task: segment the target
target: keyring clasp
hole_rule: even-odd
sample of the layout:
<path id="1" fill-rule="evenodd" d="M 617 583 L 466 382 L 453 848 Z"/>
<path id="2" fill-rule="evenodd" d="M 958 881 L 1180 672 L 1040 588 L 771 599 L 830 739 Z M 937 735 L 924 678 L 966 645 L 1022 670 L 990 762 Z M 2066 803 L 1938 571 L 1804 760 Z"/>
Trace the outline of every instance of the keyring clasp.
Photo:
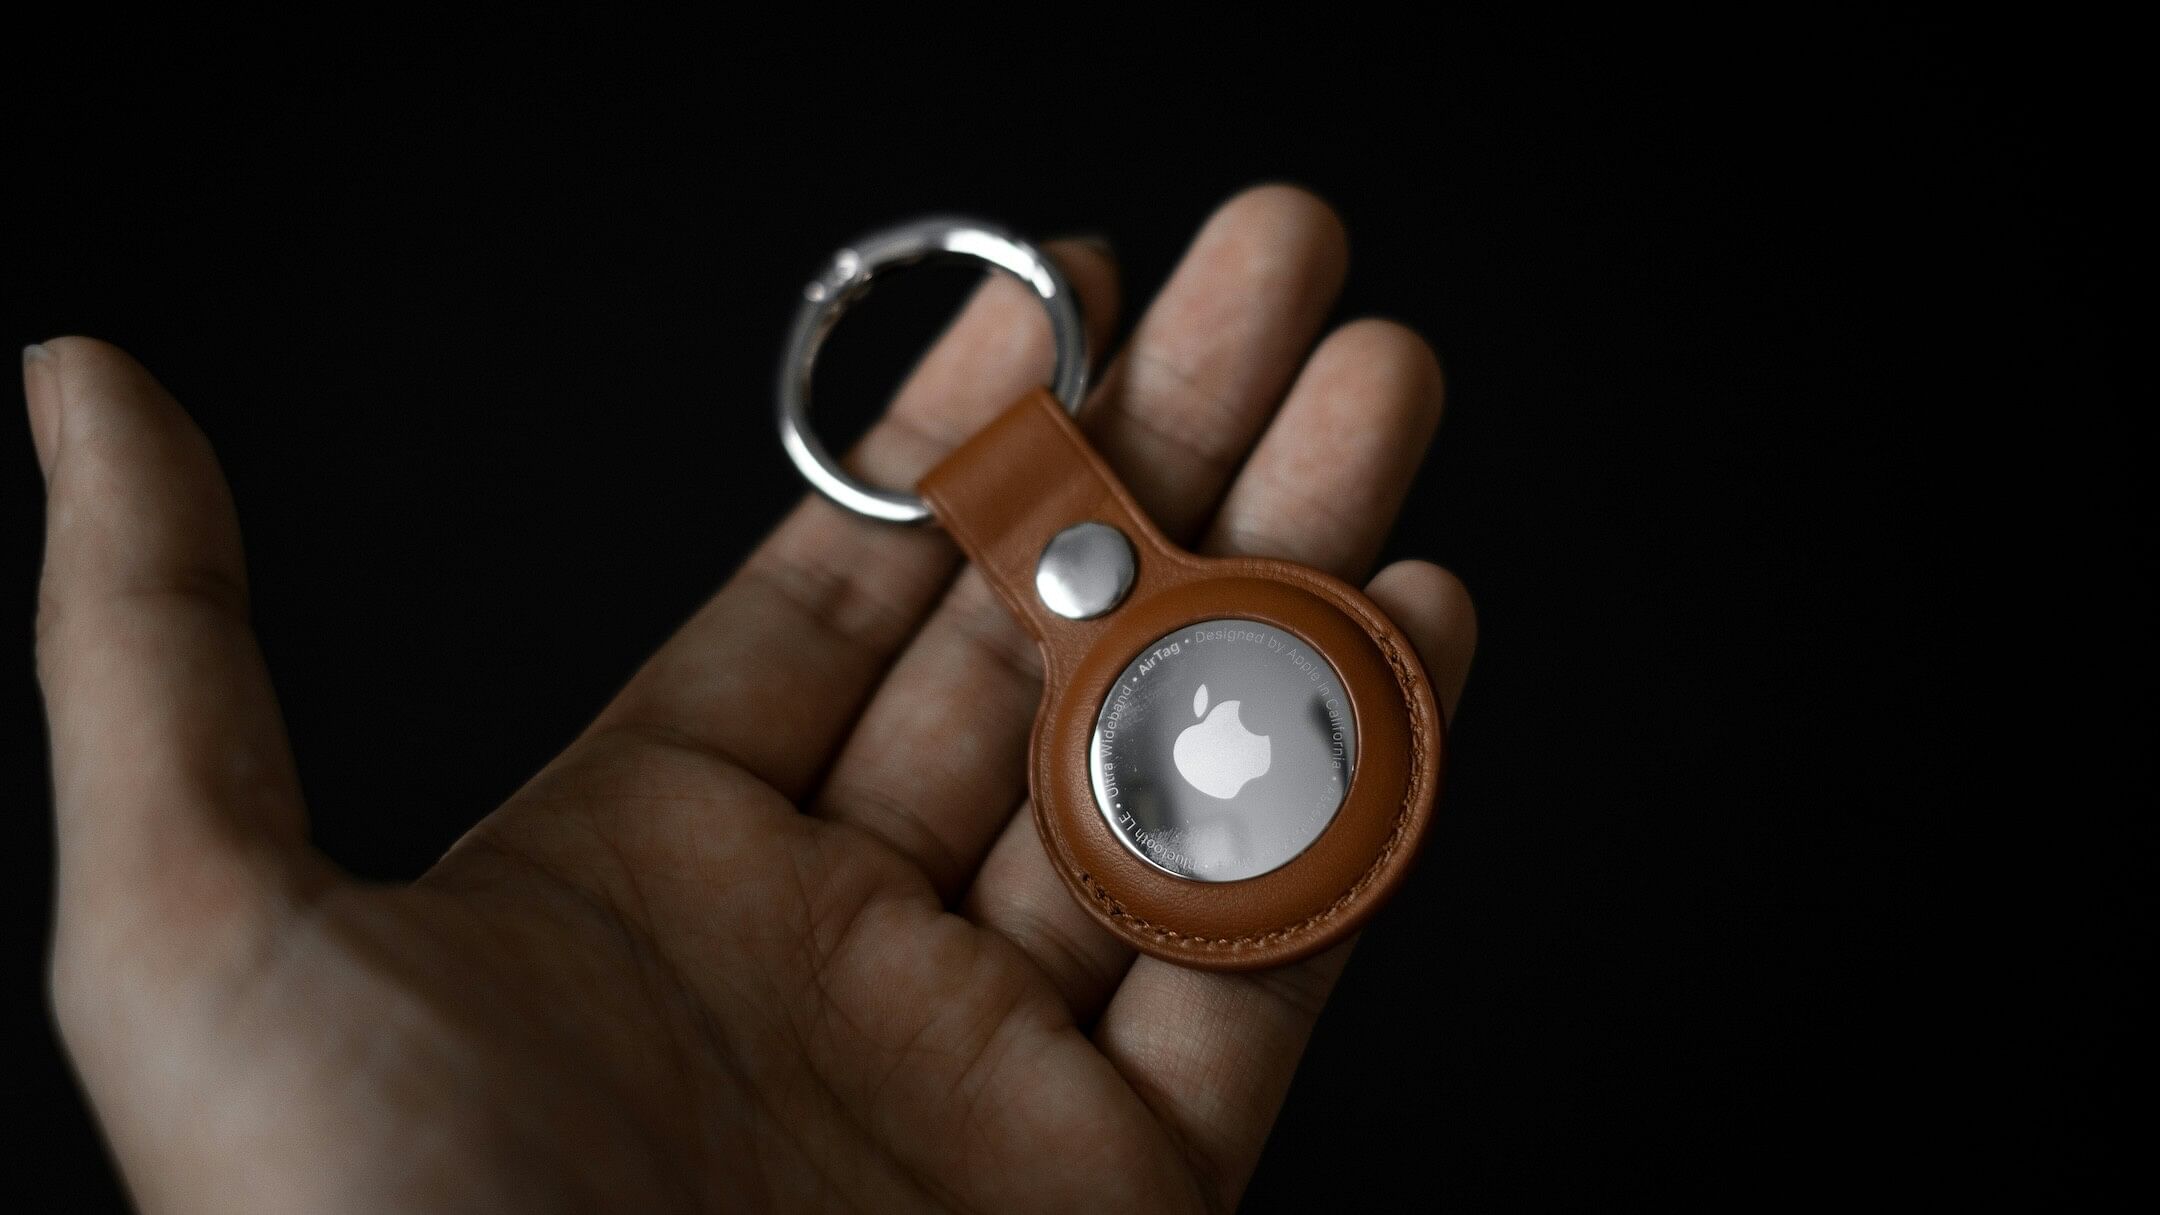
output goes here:
<path id="1" fill-rule="evenodd" d="M 818 277 L 806 285 L 785 348 L 778 379 L 778 422 L 782 444 L 798 469 L 816 490 L 843 508 L 881 520 L 914 524 L 931 518 L 931 507 L 915 494 L 869 486 L 842 469 L 809 426 L 807 409 L 816 354 L 848 306 L 865 294 L 880 274 L 933 259 L 954 258 L 981 262 L 1016 277 L 1037 295 L 1050 319 L 1055 355 L 1051 390 L 1068 412 L 1076 413 L 1085 396 L 1088 372 L 1085 333 L 1076 299 L 1064 275 L 1039 247 L 1013 234 L 982 222 L 953 218 L 931 218 L 881 230 L 838 251 Z"/>

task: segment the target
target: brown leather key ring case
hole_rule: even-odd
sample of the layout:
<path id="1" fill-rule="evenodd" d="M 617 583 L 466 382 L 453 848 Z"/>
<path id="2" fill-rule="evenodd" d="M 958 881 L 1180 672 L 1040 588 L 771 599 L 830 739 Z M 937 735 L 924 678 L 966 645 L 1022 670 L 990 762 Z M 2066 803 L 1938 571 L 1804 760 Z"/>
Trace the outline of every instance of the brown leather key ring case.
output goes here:
<path id="1" fill-rule="evenodd" d="M 1035 822 L 1052 862 L 1080 904 L 1105 926 L 1143 952 L 1189 966 L 1229 970 L 1277 966 L 1310 955 L 1353 933 L 1404 878 L 1428 824 L 1443 767 L 1444 729 L 1428 680 L 1407 638 L 1361 593 L 1324 574 L 1276 559 L 1196 557 L 1171 545 L 1137 507 L 1050 393 L 1036 389 L 930 471 L 918 488 L 936 515 L 1040 645 L 1045 691 L 1032 734 L 1029 776 Z M 1356 759 L 1339 806 L 1307 846 L 1269 871 L 1228 881 L 1199 880 L 1151 863 L 1120 838 L 1098 802 L 1090 762 L 1100 713 L 1127 667 L 1183 628 L 1216 621 L 1256 622 L 1290 636 L 1331 664 L 1349 703 Z M 1107 525 L 1130 542 L 1133 567 L 1129 591 L 1101 616 L 1075 620 L 1050 609 L 1037 585 L 1038 568 L 1053 537 L 1083 522 Z"/>
<path id="2" fill-rule="evenodd" d="M 1070 285 L 1042 249 L 996 226 L 950 217 L 921 220 L 868 234 L 840 250 L 804 289 L 782 358 L 776 403 L 782 446 L 812 486 L 847 511 L 895 523 L 941 521 L 1041 647 L 1045 692 L 1032 730 L 1029 784 L 1039 836 L 1060 875 L 1086 911 L 1138 950 L 1185 965 L 1224 970 L 1280 966 L 1349 936 L 1401 882 L 1426 831 L 1443 765 L 1443 724 L 1420 662 L 1404 636 L 1359 592 L 1321 573 L 1275 559 L 1207 559 L 1177 549 L 1161 535 L 1082 437 L 1067 413 L 1087 397 L 1086 333 Z M 938 258 L 972 259 L 1013 277 L 1034 292 L 1049 317 L 1054 358 L 1050 389 L 1027 394 L 930 472 L 913 495 L 865 484 L 833 459 L 808 424 L 810 388 L 817 352 L 844 310 L 884 272 Z"/>

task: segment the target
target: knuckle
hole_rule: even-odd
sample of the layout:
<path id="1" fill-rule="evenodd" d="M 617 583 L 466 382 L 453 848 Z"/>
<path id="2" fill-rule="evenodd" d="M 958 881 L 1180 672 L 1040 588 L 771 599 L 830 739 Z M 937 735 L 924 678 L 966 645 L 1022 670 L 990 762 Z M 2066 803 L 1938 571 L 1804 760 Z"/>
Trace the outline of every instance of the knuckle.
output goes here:
<path id="1" fill-rule="evenodd" d="M 1036 646 L 990 590 L 987 580 L 978 571 L 970 570 L 953 592 L 948 602 L 951 623 L 965 642 L 1023 685 L 1032 685 L 1042 678 L 1041 655 Z"/>
<path id="2" fill-rule="evenodd" d="M 191 562 L 179 566 L 155 582 L 140 589 L 139 593 L 154 597 L 169 596 L 200 603 L 214 610 L 239 619 L 245 619 L 251 611 L 249 590 L 244 575 L 236 569 L 210 562 Z"/>
<path id="3" fill-rule="evenodd" d="M 1236 466 L 1245 449 L 1245 428 L 1238 423 L 1244 411 L 1237 402 L 1206 388 L 1198 376 L 1161 351 L 1136 346 L 1130 353 L 1127 390 L 1114 397 L 1115 424 L 1144 433 L 1152 441 L 1166 445 L 1200 467 L 1226 472 Z"/>
<path id="4" fill-rule="evenodd" d="M 861 571 L 839 568 L 820 555 L 794 552 L 784 555 L 758 553 L 743 567 L 742 574 L 785 603 L 812 628 L 852 647 L 870 647 L 880 639 L 902 632 L 910 621 L 906 612 L 872 589 Z"/>
<path id="5" fill-rule="evenodd" d="M 1308 495 L 1289 486 L 1272 495 L 1278 504 L 1291 509 L 1267 515 L 1241 513 L 1223 520 L 1217 545 L 1224 551 L 1249 556 L 1263 556 L 1309 564 L 1326 564 L 1329 546 L 1323 538 L 1347 533 L 1347 524 L 1339 518 L 1329 500 Z M 1286 516 L 1295 515 L 1295 524 Z"/>
<path id="6" fill-rule="evenodd" d="M 963 878 L 967 867 L 964 858 L 923 818 L 922 807 L 910 803 L 904 796 L 868 782 L 850 780 L 843 787 L 828 790 L 825 799 L 834 806 L 834 818 L 869 834 L 887 848 L 919 867 L 939 890 L 949 890 Z"/>

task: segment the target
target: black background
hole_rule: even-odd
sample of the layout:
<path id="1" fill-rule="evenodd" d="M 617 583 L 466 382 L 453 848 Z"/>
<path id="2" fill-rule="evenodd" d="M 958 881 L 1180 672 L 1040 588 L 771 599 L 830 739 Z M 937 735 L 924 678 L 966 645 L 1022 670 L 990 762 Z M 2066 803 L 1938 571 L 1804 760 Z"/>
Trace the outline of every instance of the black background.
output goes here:
<path id="1" fill-rule="evenodd" d="M 86 331 L 130 347 L 192 410 L 221 452 L 247 531 L 259 628 L 290 719 L 321 846 L 362 875 L 412 876 L 564 742 L 800 492 L 769 434 L 770 373 L 794 290 L 827 251 L 864 229 L 929 211 L 977 212 L 1038 235 L 1100 232 L 1116 246 L 1134 313 L 1212 205 L 1248 183 L 1292 179 L 1332 199 L 1352 230 L 1353 268 L 1339 316 L 1396 316 L 1430 335 L 1450 374 L 1450 417 L 1389 550 L 1450 564 L 1479 598 L 1483 643 L 1455 736 L 1451 786 L 1419 876 L 1370 933 L 1318 1034 L 1249 1197 L 1251 1210 L 1289 1209 L 1309 1191 L 1487 1207 L 1654 1198 L 2069 1192 L 2151 1144 L 2129 1030 L 2150 1017 L 2132 991 L 2153 960 L 2141 778 L 2150 769 L 2141 583 L 2150 546 L 2114 536 L 2144 505 L 2121 395 L 2126 324 L 2110 304 L 2128 175 L 2151 141 L 2121 137 L 2116 32 L 1783 24 L 1615 30 L 1398 29 L 1347 16 L 1209 30 L 1094 29 L 1076 12 L 1070 30 L 964 44 L 833 27 L 815 41 L 760 40 L 731 30 L 639 30 L 633 44 L 417 27 L 379 54 L 361 36 L 115 45 L 109 30 L 26 35 L 12 55 L 13 219 L 0 241 L 7 340 Z M 16 832 L 4 886 L 15 1177 L 91 1207 L 120 1199 L 41 1003 L 51 844 L 28 639 L 41 520 L 37 471 L 25 437 L 1 469 L 6 575 L 20 609 L 5 784 Z M 888 306 L 854 349 L 883 376 L 935 318 Z"/>

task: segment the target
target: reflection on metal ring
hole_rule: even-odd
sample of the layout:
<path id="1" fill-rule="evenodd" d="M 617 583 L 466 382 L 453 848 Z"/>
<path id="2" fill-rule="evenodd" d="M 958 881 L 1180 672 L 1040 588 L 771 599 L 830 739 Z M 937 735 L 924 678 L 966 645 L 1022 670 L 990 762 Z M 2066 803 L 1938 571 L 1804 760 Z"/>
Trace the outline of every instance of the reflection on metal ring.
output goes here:
<path id="1" fill-rule="evenodd" d="M 880 274 L 935 258 L 955 258 L 980 262 L 1017 278 L 1037 295 L 1049 316 L 1055 353 L 1051 390 L 1068 411 L 1076 413 L 1088 387 L 1085 333 L 1076 299 L 1063 274 L 1039 247 L 1013 234 L 976 221 L 934 217 L 873 233 L 836 253 L 818 277 L 807 284 L 785 348 L 778 380 L 778 422 L 783 446 L 798 469 L 816 490 L 839 505 L 860 514 L 892 522 L 914 523 L 928 520 L 931 508 L 917 495 L 869 486 L 844 471 L 809 426 L 807 405 L 817 352 L 848 306 L 863 295 Z"/>

